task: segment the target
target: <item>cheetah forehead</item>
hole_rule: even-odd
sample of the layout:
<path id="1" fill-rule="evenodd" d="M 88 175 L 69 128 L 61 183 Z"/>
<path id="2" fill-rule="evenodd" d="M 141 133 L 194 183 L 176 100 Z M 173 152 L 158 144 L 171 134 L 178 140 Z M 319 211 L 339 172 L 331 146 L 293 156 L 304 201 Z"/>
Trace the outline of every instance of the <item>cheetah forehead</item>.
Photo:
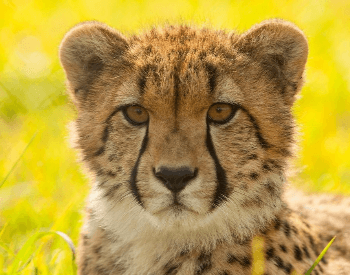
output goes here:
<path id="1" fill-rule="evenodd" d="M 101 23 L 95 22 L 86 22 L 75 27 L 65 37 L 60 48 L 60 58 L 67 75 L 69 89 L 78 109 L 87 109 L 96 106 L 99 101 L 111 102 L 115 96 L 126 97 L 130 95 L 139 96 L 146 94 L 149 100 L 176 98 L 187 95 L 187 101 L 197 102 L 199 98 L 211 98 L 217 90 L 218 83 L 228 77 L 244 92 L 244 98 L 253 103 L 258 95 L 263 104 L 275 105 L 279 103 L 291 104 L 296 93 L 301 89 L 302 77 L 307 55 L 307 45 L 305 37 L 298 28 L 289 23 L 277 20 L 264 22 L 243 34 L 228 33 L 224 31 L 190 26 L 169 26 L 154 28 L 142 34 L 127 38 L 117 31 Z M 132 79 L 129 89 L 118 89 L 125 84 L 126 79 Z"/>

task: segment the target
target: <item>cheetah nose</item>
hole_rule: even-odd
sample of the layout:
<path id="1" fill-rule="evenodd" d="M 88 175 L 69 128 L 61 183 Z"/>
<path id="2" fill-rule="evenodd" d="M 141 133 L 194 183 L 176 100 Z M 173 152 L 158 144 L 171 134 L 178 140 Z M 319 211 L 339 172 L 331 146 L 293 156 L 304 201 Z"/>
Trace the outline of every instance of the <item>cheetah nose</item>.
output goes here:
<path id="1" fill-rule="evenodd" d="M 163 166 L 159 168 L 157 173 L 153 167 L 153 171 L 156 177 L 161 180 L 162 183 L 171 191 L 175 193 L 180 191 L 185 188 L 185 187 L 189 182 L 189 181 L 193 179 L 197 176 L 198 170 L 197 168 L 193 170 L 188 167 L 173 168 L 167 167 L 163 167 Z"/>

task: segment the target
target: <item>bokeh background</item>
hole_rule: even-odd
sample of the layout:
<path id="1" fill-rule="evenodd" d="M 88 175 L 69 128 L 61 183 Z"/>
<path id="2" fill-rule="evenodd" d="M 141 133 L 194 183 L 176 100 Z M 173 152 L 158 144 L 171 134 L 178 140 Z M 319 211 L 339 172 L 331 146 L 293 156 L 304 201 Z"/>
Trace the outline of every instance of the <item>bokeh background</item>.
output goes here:
<path id="1" fill-rule="evenodd" d="M 282 18 L 296 23 L 307 34 L 310 49 L 307 67 L 307 80 L 299 100 L 293 109 L 301 130 L 299 155 L 294 162 L 296 173 L 290 180 L 293 184 L 307 191 L 350 194 L 350 1 L 340 0 L 261 1 L 179 0 L 174 1 L 160 0 L 152 1 L 112 0 L 78 1 L 22 0 L 9 1 L 3 0 L 0 4 L 0 274 L 8 274 L 20 268 L 19 274 L 75 274 L 71 250 L 60 237 L 47 236 L 29 244 L 30 237 L 38 231 L 58 230 L 68 234 L 76 246 L 81 223 L 82 212 L 89 185 L 76 160 L 76 152 L 69 147 L 67 124 L 76 117 L 74 108 L 65 94 L 64 75 L 58 59 L 58 47 L 63 36 L 74 24 L 86 20 L 97 20 L 105 22 L 127 34 L 139 32 L 156 24 L 186 22 L 211 25 L 216 28 L 235 29 L 242 32 L 254 24 L 268 18 Z M 27 253 L 15 256 L 25 243 L 28 248 Z"/>

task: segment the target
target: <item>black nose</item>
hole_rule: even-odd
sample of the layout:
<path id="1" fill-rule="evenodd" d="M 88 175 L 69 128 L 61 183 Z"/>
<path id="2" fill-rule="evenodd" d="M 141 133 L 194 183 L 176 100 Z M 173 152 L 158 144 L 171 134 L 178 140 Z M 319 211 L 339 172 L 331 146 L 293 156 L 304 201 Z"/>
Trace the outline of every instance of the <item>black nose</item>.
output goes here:
<path id="1" fill-rule="evenodd" d="M 197 176 L 198 169 L 197 168 L 193 170 L 188 167 L 173 168 L 165 167 L 160 167 L 157 172 L 156 172 L 154 168 L 153 167 L 153 171 L 156 177 L 161 180 L 161 181 L 170 191 L 174 192 L 178 192 L 185 188 L 189 181 Z"/>

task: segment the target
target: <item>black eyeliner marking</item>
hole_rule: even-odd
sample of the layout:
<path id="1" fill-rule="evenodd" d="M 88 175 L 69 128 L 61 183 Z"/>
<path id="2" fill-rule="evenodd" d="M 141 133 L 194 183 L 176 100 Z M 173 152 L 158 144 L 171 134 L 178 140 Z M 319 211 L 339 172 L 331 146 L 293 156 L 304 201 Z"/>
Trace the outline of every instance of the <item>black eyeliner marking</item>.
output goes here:
<path id="1" fill-rule="evenodd" d="M 261 146 L 265 149 L 273 147 L 263 138 L 263 137 L 261 133 L 260 127 L 259 126 L 255 119 L 246 109 L 241 106 L 240 107 L 248 116 L 256 131 L 256 135 L 258 139 Z"/>
<path id="2" fill-rule="evenodd" d="M 115 115 L 124 108 L 126 107 L 124 106 L 119 106 L 115 108 L 115 109 L 108 117 L 105 121 L 106 124 L 108 124 L 114 115 Z"/>

